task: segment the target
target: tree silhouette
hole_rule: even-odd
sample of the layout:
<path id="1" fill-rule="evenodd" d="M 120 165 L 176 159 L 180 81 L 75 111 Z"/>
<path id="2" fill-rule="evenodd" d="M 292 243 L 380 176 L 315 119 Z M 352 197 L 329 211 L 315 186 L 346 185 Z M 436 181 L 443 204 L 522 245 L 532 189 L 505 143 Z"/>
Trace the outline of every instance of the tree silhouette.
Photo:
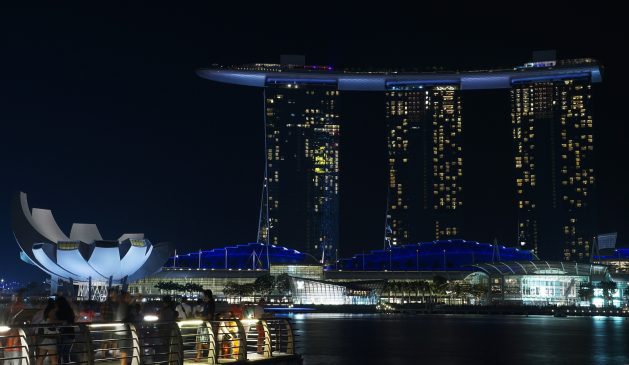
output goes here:
<path id="1" fill-rule="evenodd" d="M 609 303 L 612 299 L 615 292 L 617 288 L 617 283 L 613 281 L 606 280 L 599 283 L 599 289 L 600 287 L 603 291 L 603 296 L 605 300 L 605 306 L 609 306 L 610 304 Z"/>

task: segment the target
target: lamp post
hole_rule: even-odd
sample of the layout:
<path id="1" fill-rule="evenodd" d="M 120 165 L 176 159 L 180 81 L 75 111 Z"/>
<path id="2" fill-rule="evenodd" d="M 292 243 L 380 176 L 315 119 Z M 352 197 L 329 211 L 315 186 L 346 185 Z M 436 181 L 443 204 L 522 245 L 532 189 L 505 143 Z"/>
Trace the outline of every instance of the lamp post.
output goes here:
<path id="1" fill-rule="evenodd" d="M 417 248 L 416 251 L 416 271 L 419 271 L 419 258 L 418 254 L 419 250 Z"/>
<path id="2" fill-rule="evenodd" d="M 362 256 L 362 269 L 364 272 L 365 268 L 365 253 L 363 249 Z"/>
<path id="3" fill-rule="evenodd" d="M 445 272 L 446 270 L 446 251 L 444 248 L 443 252 L 444 262 L 443 260 L 444 264 L 443 267 Z"/>

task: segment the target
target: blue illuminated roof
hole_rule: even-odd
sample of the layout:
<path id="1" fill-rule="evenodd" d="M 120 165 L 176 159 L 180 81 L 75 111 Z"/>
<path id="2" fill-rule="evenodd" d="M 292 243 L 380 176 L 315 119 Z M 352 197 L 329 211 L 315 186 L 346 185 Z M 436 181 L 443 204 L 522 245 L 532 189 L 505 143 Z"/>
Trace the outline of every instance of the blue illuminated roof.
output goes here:
<path id="1" fill-rule="evenodd" d="M 618 248 L 620 249 L 615 249 L 613 253 L 608 255 L 606 255 L 594 256 L 593 260 L 629 260 L 629 248 Z"/>
<path id="2" fill-rule="evenodd" d="M 454 85 L 459 86 L 462 90 L 511 88 L 513 84 L 564 80 L 585 78 L 594 83 L 602 81 L 600 67 L 594 63 L 539 68 L 535 67 L 500 70 L 485 70 L 481 71 L 416 73 L 396 72 L 344 72 L 327 69 L 315 70 L 285 70 L 280 67 L 263 69 L 219 68 L 200 69 L 196 72 L 200 77 L 214 81 L 245 86 L 260 87 L 279 84 L 321 84 L 335 86 L 340 90 L 361 91 L 377 91 L 396 90 L 404 87 L 419 86 Z"/>
<path id="3" fill-rule="evenodd" d="M 423 242 L 394 247 L 390 250 L 376 250 L 363 254 L 357 254 L 351 258 L 339 260 L 338 269 L 347 270 L 364 270 L 377 271 L 381 270 L 404 271 L 473 271 L 472 265 L 478 263 L 500 261 L 538 260 L 532 251 L 500 246 L 496 249 L 494 245 L 458 239 L 427 242 Z"/>
<path id="4" fill-rule="evenodd" d="M 169 259 L 165 266 L 166 267 L 199 268 L 214 269 L 268 269 L 268 262 L 272 265 L 284 264 L 301 265 L 312 265 L 317 264 L 316 260 L 311 256 L 293 249 L 281 246 L 273 245 L 265 245 L 261 243 L 251 243 L 188 253 L 178 255 Z M 201 254 L 201 259 L 199 262 L 199 254 Z"/>

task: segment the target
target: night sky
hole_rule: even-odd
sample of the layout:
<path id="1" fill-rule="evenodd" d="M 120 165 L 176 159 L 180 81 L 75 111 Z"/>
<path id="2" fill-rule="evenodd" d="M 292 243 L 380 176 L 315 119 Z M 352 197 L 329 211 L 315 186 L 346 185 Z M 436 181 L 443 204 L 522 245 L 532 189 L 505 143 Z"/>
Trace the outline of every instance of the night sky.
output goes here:
<path id="1" fill-rule="evenodd" d="M 74 7 L 48 6 L 0 9 L 0 106 L 0 246 L 0 272 L 4 277 L 26 279 L 41 277 L 39 272 L 18 260 L 19 251 L 10 230 L 9 207 L 12 195 L 21 189 L 29 194 L 31 207 L 51 208 L 61 228 L 68 233 L 73 222 L 97 223 L 105 239 L 114 239 L 124 232 L 143 232 L 153 241 L 172 241 L 180 252 L 255 241 L 264 158 L 261 90 L 214 83 L 195 76 L 195 69 L 211 65 L 279 61 L 279 54 L 306 54 L 308 64 L 365 67 L 442 67 L 446 70 L 515 66 L 528 61 L 532 50 L 557 49 L 559 58 L 593 57 L 604 65 L 603 84 L 595 85 L 595 144 L 597 163 L 600 232 L 618 231 L 620 244 L 629 242 L 626 134 L 627 130 L 626 63 L 619 51 L 629 43 L 626 31 L 600 14 L 562 13 L 561 25 L 552 16 L 529 20 L 536 30 L 523 34 L 517 19 L 507 18 L 497 23 L 450 16 L 448 28 L 426 13 L 393 26 L 380 22 L 366 22 L 356 17 L 343 20 L 330 15 L 318 19 L 292 13 L 223 15 L 210 2 L 177 8 L 141 5 Z M 463 92 L 465 211 L 465 239 L 514 242 L 516 229 L 508 90 Z M 386 185 L 386 154 L 383 93 L 346 93 L 340 97 L 341 131 L 341 256 L 382 247 Z"/>

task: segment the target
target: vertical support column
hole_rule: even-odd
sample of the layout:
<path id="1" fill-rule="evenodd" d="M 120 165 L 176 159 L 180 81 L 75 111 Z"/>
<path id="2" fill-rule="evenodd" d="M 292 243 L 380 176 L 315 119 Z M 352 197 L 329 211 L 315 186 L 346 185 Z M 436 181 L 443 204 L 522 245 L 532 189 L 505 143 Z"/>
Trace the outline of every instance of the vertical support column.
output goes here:
<path id="1" fill-rule="evenodd" d="M 132 345 L 131 360 L 130 365 L 139 365 L 140 363 L 140 343 L 135 326 L 132 324 L 128 324 L 130 339 L 131 337 Z"/>
<path id="2" fill-rule="evenodd" d="M 218 355 L 217 346 L 216 335 L 211 323 L 212 322 L 205 321 L 199 326 L 202 326 L 202 332 L 208 333 L 208 364 L 218 364 Z"/>
<path id="3" fill-rule="evenodd" d="M 50 285 L 50 295 L 56 295 L 58 290 L 58 286 L 59 278 L 56 276 L 52 275 L 50 279 L 51 284 Z"/>
<path id="4" fill-rule="evenodd" d="M 168 364 L 184 364 L 183 349 L 183 341 L 179 327 L 176 322 L 170 322 L 169 341 L 169 356 Z"/>
<path id="5" fill-rule="evenodd" d="M 287 334 L 287 344 L 286 353 L 289 354 L 294 354 L 294 339 L 293 330 L 289 320 L 287 319 L 282 319 L 283 323 L 284 322 Z"/>
<path id="6" fill-rule="evenodd" d="M 19 335 L 19 341 L 21 351 L 20 352 L 20 356 L 21 358 L 19 364 L 27 365 L 30 363 L 29 354 L 29 350 L 28 343 L 26 339 L 26 335 L 23 329 L 18 327 L 17 332 L 18 337 Z"/>
<path id="7" fill-rule="evenodd" d="M 234 320 L 237 326 L 238 334 L 238 344 L 237 349 L 238 347 L 238 353 L 237 360 L 246 360 L 247 358 L 247 353 L 246 332 L 240 320 Z M 231 346 L 234 346 L 233 342 Z"/>
<path id="8" fill-rule="evenodd" d="M 264 358 L 269 358 L 272 356 L 271 339 L 270 331 L 266 320 L 260 320 L 258 324 L 260 326 L 262 326 L 263 337 L 262 341 L 263 349 L 263 353 L 262 354 Z M 259 337 L 260 333 L 258 333 Z M 257 340 L 260 341 L 260 339 Z"/>
<path id="9" fill-rule="evenodd" d="M 88 365 L 94 365 L 94 359 L 95 355 L 91 338 L 91 334 L 88 326 L 84 324 L 79 324 L 79 330 L 80 336 L 83 337 L 83 340 L 85 348 L 85 363 Z"/>

